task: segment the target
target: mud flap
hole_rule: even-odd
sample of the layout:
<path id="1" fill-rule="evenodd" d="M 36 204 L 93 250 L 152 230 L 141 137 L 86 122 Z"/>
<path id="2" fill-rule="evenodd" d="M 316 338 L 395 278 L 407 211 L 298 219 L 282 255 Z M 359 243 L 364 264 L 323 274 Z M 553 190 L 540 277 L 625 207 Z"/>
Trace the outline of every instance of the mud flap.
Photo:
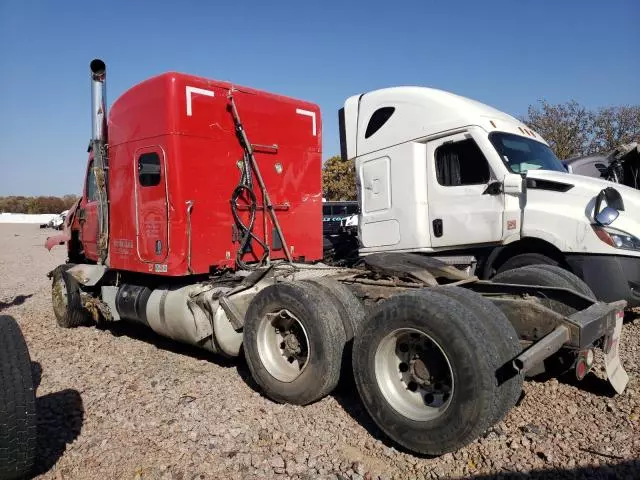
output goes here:
<path id="1" fill-rule="evenodd" d="M 95 286 L 102 278 L 107 270 L 107 266 L 103 265 L 77 264 L 68 269 L 67 272 L 78 282 L 84 286 Z"/>
<path id="2" fill-rule="evenodd" d="M 607 375 L 609 381 L 618 394 L 622 394 L 627 386 L 629 379 L 628 375 L 621 363 L 619 355 L 619 342 L 621 334 L 623 322 L 623 312 L 619 312 L 616 316 L 616 323 L 613 332 L 609 334 L 605 337 L 604 347 L 605 361 L 605 368 Z"/>

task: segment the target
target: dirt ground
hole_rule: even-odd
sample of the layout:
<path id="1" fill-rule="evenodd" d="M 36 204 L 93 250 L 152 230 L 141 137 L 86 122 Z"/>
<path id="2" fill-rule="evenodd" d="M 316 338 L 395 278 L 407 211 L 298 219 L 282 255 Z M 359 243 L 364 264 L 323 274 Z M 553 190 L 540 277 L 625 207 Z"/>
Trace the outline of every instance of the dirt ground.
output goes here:
<path id="1" fill-rule="evenodd" d="M 418 457 L 396 448 L 372 423 L 361 404 L 352 383 L 345 381 L 334 394 L 308 407 L 279 405 L 260 395 L 251 379 L 244 360 L 230 361 L 167 341 L 134 326 L 115 324 L 108 328 L 89 327 L 67 330 L 57 327 L 51 307 L 49 281 L 45 274 L 66 259 L 63 246 L 49 253 L 42 246 L 46 237 L 56 232 L 35 226 L 2 224 L 0 228 L 0 312 L 16 317 L 29 345 L 37 391 L 38 427 L 37 479 L 246 479 L 279 478 L 320 479 L 525 478 L 526 471 L 539 478 L 640 478 L 640 318 L 625 323 L 621 345 L 623 362 L 631 379 L 625 394 L 614 396 L 600 369 L 580 383 L 566 379 L 525 382 L 523 400 L 505 419 L 483 437 L 457 452 L 433 459 Z"/>

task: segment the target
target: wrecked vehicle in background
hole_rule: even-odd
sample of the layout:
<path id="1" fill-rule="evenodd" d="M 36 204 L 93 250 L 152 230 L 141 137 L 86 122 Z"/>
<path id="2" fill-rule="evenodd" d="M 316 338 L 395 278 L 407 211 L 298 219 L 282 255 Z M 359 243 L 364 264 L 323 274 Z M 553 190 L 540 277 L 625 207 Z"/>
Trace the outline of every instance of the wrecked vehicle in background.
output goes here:
<path id="1" fill-rule="evenodd" d="M 48 223 L 44 224 L 40 224 L 40 228 L 52 228 L 58 230 L 63 230 L 65 220 L 68 214 L 69 210 L 65 210 L 51 219 Z"/>
<path id="2" fill-rule="evenodd" d="M 326 201 L 323 199 L 322 209 L 323 235 L 332 235 L 340 233 L 341 227 L 344 221 L 349 218 L 358 214 L 358 201 Z"/>
<path id="3" fill-rule="evenodd" d="M 627 144 L 622 144 L 608 154 L 600 154 L 577 157 L 562 161 L 565 165 L 570 173 L 598 178 L 603 178 L 612 182 L 623 184 L 640 190 L 640 147 L 637 142 L 632 142 Z"/>

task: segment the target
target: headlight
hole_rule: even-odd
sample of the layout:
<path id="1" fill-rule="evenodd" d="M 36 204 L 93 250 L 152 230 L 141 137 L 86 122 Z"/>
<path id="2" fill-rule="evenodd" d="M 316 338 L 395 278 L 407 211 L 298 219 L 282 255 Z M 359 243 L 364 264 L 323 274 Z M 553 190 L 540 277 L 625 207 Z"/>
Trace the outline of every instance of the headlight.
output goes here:
<path id="1" fill-rule="evenodd" d="M 615 248 L 630 250 L 640 250 L 640 239 L 628 233 L 615 229 L 593 225 L 594 231 L 600 240 L 609 245 Z"/>

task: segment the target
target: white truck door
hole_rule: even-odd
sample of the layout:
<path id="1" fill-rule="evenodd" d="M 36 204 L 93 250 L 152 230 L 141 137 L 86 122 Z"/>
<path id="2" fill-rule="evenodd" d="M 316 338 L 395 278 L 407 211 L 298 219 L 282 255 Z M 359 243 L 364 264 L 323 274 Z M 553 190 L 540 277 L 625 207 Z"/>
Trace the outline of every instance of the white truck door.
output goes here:
<path id="1" fill-rule="evenodd" d="M 478 244 L 500 242 L 503 236 L 504 198 L 501 179 L 497 179 L 491 170 L 489 163 L 470 133 L 460 133 L 427 142 L 427 161 L 429 217 L 431 229 L 431 241 L 433 247 L 460 247 Z"/>

